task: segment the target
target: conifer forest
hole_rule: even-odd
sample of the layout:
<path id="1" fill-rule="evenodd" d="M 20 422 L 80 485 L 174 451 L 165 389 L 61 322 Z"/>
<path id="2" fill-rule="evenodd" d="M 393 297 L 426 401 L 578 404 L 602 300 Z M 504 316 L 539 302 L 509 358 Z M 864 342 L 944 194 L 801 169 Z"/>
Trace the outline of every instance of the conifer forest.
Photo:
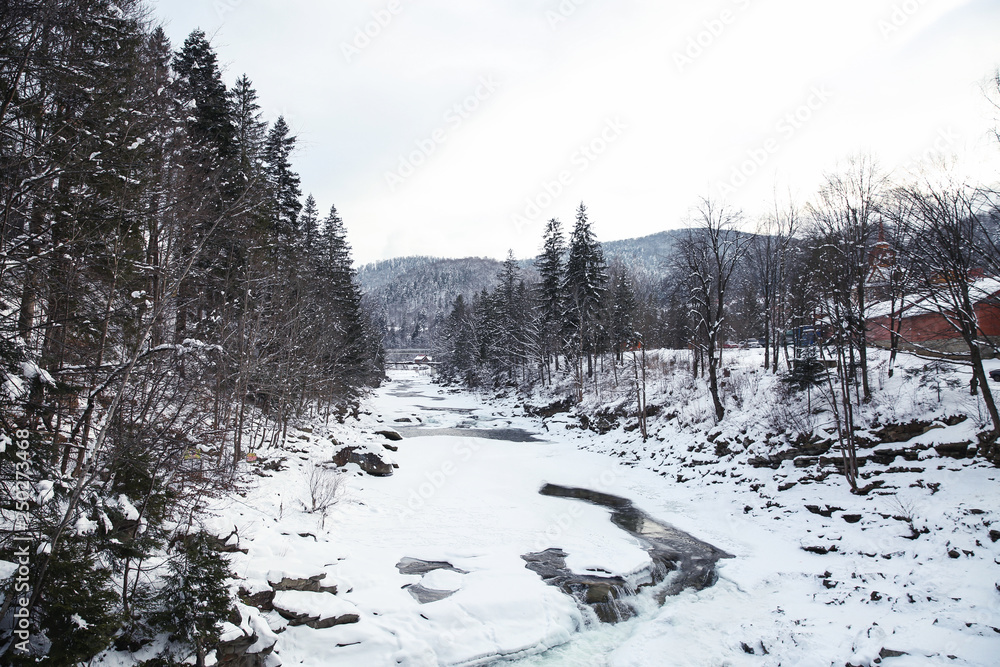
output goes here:
<path id="1" fill-rule="evenodd" d="M 449 231 L 419 230 L 440 240 L 444 257 L 388 255 L 357 266 L 350 241 L 363 223 L 305 190 L 297 124 L 264 111 L 253 73 L 223 62 L 213 36 L 198 28 L 176 44 L 143 0 L 0 0 L 0 664 L 66 666 L 491 665 L 990 665 L 1000 653 L 1000 505 L 996 482 L 1000 451 L 1000 191 L 995 174 L 975 177 L 927 165 L 916 175 L 882 163 L 873 151 L 845 152 L 810 193 L 775 192 L 760 210 L 744 211 L 722 191 L 682 192 L 665 182 L 662 196 L 692 202 L 688 214 L 645 236 L 601 206 L 560 197 L 527 234 L 534 252 L 496 247 L 491 257 L 451 257 Z M 347 44 L 346 59 L 374 58 L 409 6 L 392 2 L 371 14 L 378 30 Z M 544 15 L 557 33 L 585 4 L 566 1 Z M 984 108 L 1000 113 L 1000 73 L 981 85 Z M 714 43 L 737 29 L 722 18 L 703 22 Z M 711 49 L 703 44 L 676 61 L 682 72 Z M 452 115 L 457 130 L 434 151 L 459 144 L 465 116 Z M 616 239 L 599 240 L 600 222 L 618 224 Z M 991 120 L 990 151 L 1000 149 L 1000 125 Z M 225 0 L 220 17 L 242 4 Z"/>

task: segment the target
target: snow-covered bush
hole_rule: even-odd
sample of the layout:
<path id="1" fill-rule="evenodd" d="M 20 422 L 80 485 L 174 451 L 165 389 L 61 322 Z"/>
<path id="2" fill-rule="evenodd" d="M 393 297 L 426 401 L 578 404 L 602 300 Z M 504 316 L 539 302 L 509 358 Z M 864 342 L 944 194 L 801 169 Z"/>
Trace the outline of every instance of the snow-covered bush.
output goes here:
<path id="1" fill-rule="evenodd" d="M 311 470 L 308 478 L 309 504 L 306 509 L 311 513 L 317 513 L 321 515 L 324 521 L 330 509 L 339 502 L 344 492 L 344 477 L 338 470 L 320 466 L 316 466 Z"/>

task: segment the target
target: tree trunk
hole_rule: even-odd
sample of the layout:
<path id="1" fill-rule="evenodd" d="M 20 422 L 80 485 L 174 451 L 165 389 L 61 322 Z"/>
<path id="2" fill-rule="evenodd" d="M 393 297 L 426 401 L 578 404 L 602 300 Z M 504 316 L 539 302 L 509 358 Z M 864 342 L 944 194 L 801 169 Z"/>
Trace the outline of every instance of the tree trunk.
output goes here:
<path id="1" fill-rule="evenodd" d="M 24 281 L 18 315 L 18 334 L 26 343 L 30 342 L 30 337 L 34 324 L 34 320 L 37 297 L 37 286 L 39 270 L 34 262 L 27 262 L 25 266 Z M 38 240 L 44 225 L 43 215 L 40 207 L 36 206 L 32 211 L 29 232 L 29 240 L 26 247 L 27 256 L 34 258 L 38 256 L 40 251 Z"/>
<path id="2" fill-rule="evenodd" d="M 900 303 L 900 313 L 895 313 L 896 305 L 895 298 L 893 298 L 890 304 L 889 326 L 890 334 L 890 356 L 887 374 L 890 378 L 894 376 L 894 368 L 900 344 L 902 323 L 903 318 L 902 311 L 902 303 Z"/>
<path id="3" fill-rule="evenodd" d="M 714 349 L 715 345 L 711 338 L 708 344 L 707 357 L 706 362 L 708 367 L 709 385 L 710 391 L 712 398 L 717 422 L 722 421 L 725 413 L 724 407 L 720 399 L 717 375 L 717 362 Z"/>
<path id="4" fill-rule="evenodd" d="M 866 403 L 871 401 L 872 395 L 869 379 L 867 351 L 867 326 L 865 318 L 866 306 L 866 292 L 863 281 L 858 289 L 858 314 L 857 333 L 859 352 L 859 360 L 861 371 L 862 381 L 863 399 Z"/>
<path id="5" fill-rule="evenodd" d="M 1000 433 L 1000 414 L 995 403 L 982 362 L 982 358 L 977 339 L 968 340 L 973 371 L 973 380 L 979 384 L 982 390 L 981 392 L 993 425 L 993 429 L 994 434 Z"/>

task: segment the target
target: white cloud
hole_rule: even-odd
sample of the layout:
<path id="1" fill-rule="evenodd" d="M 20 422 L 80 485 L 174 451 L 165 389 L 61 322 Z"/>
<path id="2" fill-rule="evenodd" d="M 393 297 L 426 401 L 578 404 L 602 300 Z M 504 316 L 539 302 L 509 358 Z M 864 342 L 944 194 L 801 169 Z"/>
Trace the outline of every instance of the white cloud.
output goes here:
<path id="1" fill-rule="evenodd" d="M 806 3 L 794 0 L 720 0 L 711 4 L 672 0 L 521 0 L 517 2 L 402 0 L 386 22 L 389 0 L 340 3 L 264 0 L 161 0 L 156 6 L 176 44 L 198 25 L 210 33 L 232 80 L 244 71 L 254 80 L 270 119 L 284 113 L 301 142 L 296 162 L 306 191 L 313 191 L 323 209 L 334 202 L 344 216 L 358 260 L 410 254 L 503 256 L 510 247 L 520 256 L 536 253 L 543 220 L 556 215 L 569 222 L 579 200 L 587 201 L 600 239 L 645 235 L 682 224 L 687 207 L 725 181 L 772 138 L 781 142 L 731 198 L 750 213 L 764 209 L 776 180 L 807 197 L 823 172 L 852 151 L 873 150 L 888 167 L 913 161 L 945 130 L 962 136 L 954 150 L 974 155 L 984 178 L 997 174 L 996 147 L 985 139 L 991 121 L 978 84 L 999 62 L 1000 9 L 986 0 L 845 0 L 835 3 Z M 572 160 L 581 145 L 599 135 L 605 121 L 623 118 L 629 127 L 539 215 L 535 226 L 512 222 Z M 473 93 L 483 76 L 495 76 L 500 86 L 444 138 L 414 174 L 393 192 L 384 176 L 443 124 L 449 109 Z M 818 85 L 832 93 L 791 135 L 778 127 L 785 117 L 806 105 Z M 348 63 L 342 48 L 367 27 L 374 36 Z M 677 53 L 685 54 L 693 39 L 697 57 L 679 69 Z M 560 6 L 577 8 L 553 26 L 551 19 Z"/>

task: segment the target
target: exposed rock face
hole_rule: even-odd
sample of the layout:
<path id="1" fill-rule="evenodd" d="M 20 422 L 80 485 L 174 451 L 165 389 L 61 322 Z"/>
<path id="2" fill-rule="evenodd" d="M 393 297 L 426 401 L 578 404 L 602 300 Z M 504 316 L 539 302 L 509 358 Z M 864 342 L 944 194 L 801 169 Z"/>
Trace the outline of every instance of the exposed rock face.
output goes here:
<path id="1" fill-rule="evenodd" d="M 324 586 L 320 583 L 326 576 L 325 572 L 306 578 L 294 578 L 284 577 L 278 582 L 270 581 L 268 582 L 274 591 L 293 591 L 316 592 L 325 592 L 333 594 L 337 594 L 337 586 Z"/>
<path id="2" fill-rule="evenodd" d="M 260 591 L 256 593 L 250 593 L 246 588 L 240 588 L 239 593 L 239 597 L 242 603 L 256 608 L 262 611 L 272 611 L 275 591 L 271 590 Z"/>
<path id="3" fill-rule="evenodd" d="M 946 443 L 935 445 L 934 449 L 940 456 L 958 459 L 971 458 L 975 455 L 975 449 L 970 449 L 971 441 L 965 441 L 957 443 Z"/>
<path id="4" fill-rule="evenodd" d="M 265 667 L 277 643 L 277 636 L 271 631 L 266 622 L 257 611 L 246 607 L 241 608 L 238 606 L 231 618 L 233 632 L 229 639 L 219 642 L 216 649 L 217 664 L 227 667 Z"/>
<path id="5" fill-rule="evenodd" d="M 617 526 L 639 539 L 649 554 L 651 562 L 645 581 L 640 583 L 627 581 L 621 577 L 574 573 L 566 567 L 566 552 L 556 549 L 522 555 L 527 568 L 539 574 L 546 583 L 557 586 L 583 603 L 592 607 L 601 621 L 615 623 L 632 617 L 636 612 L 628 600 L 640 587 L 661 584 L 669 572 L 676 572 L 668 588 L 660 592 L 659 601 L 688 587 L 701 589 L 712 585 L 716 579 L 715 566 L 718 560 L 733 556 L 669 525 L 657 521 L 634 506 L 629 499 L 585 489 L 546 484 L 539 492 L 543 495 L 578 499 L 612 509 L 611 521 Z"/>
<path id="6" fill-rule="evenodd" d="M 340 625 L 350 624 L 359 622 L 360 618 L 358 614 L 348 614 L 340 616 L 333 616 L 323 619 L 309 620 L 304 624 L 314 629 L 324 629 Z"/>
<path id="7" fill-rule="evenodd" d="M 914 420 L 905 424 L 894 424 L 888 425 L 874 432 L 874 434 L 882 443 L 905 442 L 917 436 L 936 428 L 943 428 L 942 425 L 926 421 Z"/>
<path id="8" fill-rule="evenodd" d="M 562 400 L 541 407 L 529 405 L 524 406 L 525 415 L 536 416 L 550 418 L 560 413 L 569 412 L 575 404 L 575 401 L 571 396 Z"/>
<path id="9" fill-rule="evenodd" d="M 353 605 L 328 593 L 303 591 L 283 591 L 276 594 L 273 604 L 274 610 L 289 622 L 290 627 L 304 625 L 314 629 L 324 629 L 339 625 L 358 623 L 361 617 Z"/>
<path id="10" fill-rule="evenodd" d="M 269 589 L 252 593 L 244 587 L 239 590 L 239 596 L 242 603 L 263 611 L 271 611 L 275 609 L 273 604 L 276 593 L 285 591 L 318 592 L 335 594 L 339 591 L 336 585 L 323 586 L 321 582 L 326 576 L 325 572 L 305 578 L 282 577 L 279 581 L 268 581 Z"/>
<path id="11" fill-rule="evenodd" d="M 599 619 L 606 623 L 615 623 L 629 619 L 635 615 L 635 609 L 628 603 L 626 598 L 635 592 L 624 579 L 617 577 L 607 577 L 575 574 L 567 567 L 565 559 L 568 554 L 560 549 L 551 548 L 544 551 L 522 555 L 522 559 L 526 560 L 526 568 L 538 574 L 546 584 L 556 586 L 579 601 L 593 608 Z"/>
<path id="12" fill-rule="evenodd" d="M 875 462 L 884 465 L 891 465 L 898 456 L 906 461 L 913 462 L 919 460 L 921 452 L 929 448 L 927 445 L 917 445 L 917 446 L 901 448 L 882 448 L 874 450 L 871 459 Z"/>
<path id="13" fill-rule="evenodd" d="M 805 508 L 812 513 L 827 518 L 831 517 L 834 512 L 843 511 L 843 508 L 826 505 L 825 508 L 821 508 L 817 505 L 806 505 Z"/>
<path id="14" fill-rule="evenodd" d="M 397 570 L 402 574 L 407 575 L 423 575 L 436 570 L 447 570 L 462 574 L 467 574 L 467 572 L 458 568 L 447 562 L 441 561 L 426 561 L 407 557 L 403 557 L 396 565 Z"/>
<path id="15" fill-rule="evenodd" d="M 859 456 L 857 462 L 860 468 L 869 461 L 888 466 L 898 457 L 910 462 L 920 460 L 923 452 L 932 448 L 929 444 L 912 444 L 902 447 L 878 447 L 885 444 L 903 443 L 933 430 L 962 423 L 967 418 L 963 415 L 944 418 L 941 423 L 915 420 L 905 424 L 893 424 L 871 431 L 871 438 L 857 433 L 856 439 L 860 449 L 875 449 L 867 456 Z M 748 461 L 753 467 L 778 469 L 784 460 L 793 459 L 796 467 L 807 467 L 817 464 L 827 467 L 842 468 L 842 462 L 840 456 L 827 456 L 835 443 L 828 440 L 820 440 L 815 436 L 801 435 L 791 448 L 772 453 L 765 457 L 752 458 Z M 974 456 L 975 452 L 971 442 L 933 445 L 933 448 L 940 457 L 965 458 Z"/>
<path id="16" fill-rule="evenodd" d="M 217 664 L 227 667 L 267 667 L 267 657 L 274 651 L 274 643 L 256 653 L 246 652 L 260 641 L 257 633 L 253 634 L 227 642 L 221 642 L 216 649 Z"/>
<path id="17" fill-rule="evenodd" d="M 275 604 L 274 609 L 284 618 L 288 621 L 290 626 L 299 626 L 303 625 L 315 629 L 325 629 L 339 625 L 350 624 L 359 622 L 360 618 L 358 614 L 346 614 L 323 617 L 305 612 L 300 612 L 282 607 L 280 604 Z"/>
<path id="18" fill-rule="evenodd" d="M 355 463 L 368 474 L 374 476 L 392 476 L 394 465 L 385 454 L 372 448 L 363 446 L 346 446 L 334 453 L 333 462 L 339 467 L 345 466 L 349 463 Z"/>
<path id="19" fill-rule="evenodd" d="M 220 642 L 216 650 L 217 664 L 229 667 L 265 667 L 267 662 L 267 656 L 273 652 L 273 646 L 258 653 L 247 653 L 247 650 L 259 640 L 256 634 L 252 635 L 228 642 Z"/>
<path id="20" fill-rule="evenodd" d="M 387 440 L 393 442 L 400 441 L 404 438 L 395 430 L 386 429 L 377 431 L 376 430 L 376 434 L 383 436 Z"/>
<path id="21" fill-rule="evenodd" d="M 833 445 L 832 441 L 815 439 L 800 438 L 791 449 L 775 452 L 766 457 L 752 458 L 748 461 L 754 468 L 765 468 L 778 469 L 784 460 L 794 460 L 797 467 L 806 467 L 820 461 L 820 458 L 827 454 Z M 719 442 L 715 445 L 718 449 Z"/>

